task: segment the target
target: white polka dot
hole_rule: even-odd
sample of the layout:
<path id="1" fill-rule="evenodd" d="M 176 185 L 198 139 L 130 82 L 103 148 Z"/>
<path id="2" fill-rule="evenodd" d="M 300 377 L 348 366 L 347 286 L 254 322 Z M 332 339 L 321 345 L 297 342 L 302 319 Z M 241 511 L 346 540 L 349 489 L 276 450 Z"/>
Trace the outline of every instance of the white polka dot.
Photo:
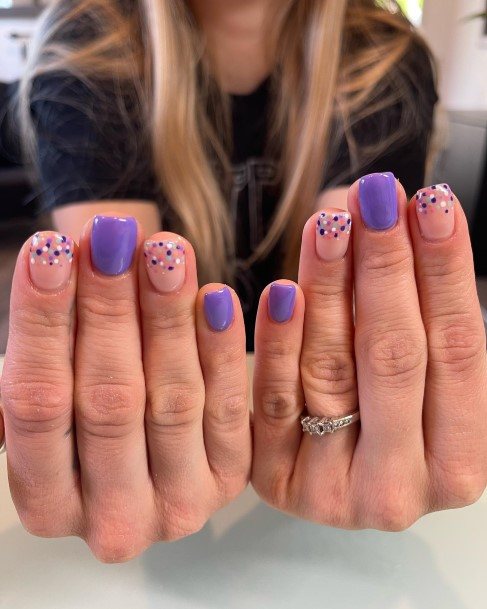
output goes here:
<path id="1" fill-rule="evenodd" d="M 69 263 L 72 263 L 73 259 L 71 257 L 69 260 Z"/>
<path id="2" fill-rule="evenodd" d="M 35 264 L 35 259 L 33 258 L 31 258 L 31 264 Z"/>
<path id="3" fill-rule="evenodd" d="M 46 259 L 45 261 L 44 259 L 42 262 L 43 265 L 46 265 L 47 263 Z"/>
<path id="4" fill-rule="evenodd" d="M 54 264 L 59 264 L 59 260 L 57 259 L 55 259 L 54 262 Z"/>
<path id="5" fill-rule="evenodd" d="M 181 261 L 178 257 L 176 260 L 176 264 L 180 264 Z"/>
<path id="6" fill-rule="evenodd" d="M 45 252 L 49 251 L 48 250 L 48 247 L 46 246 L 45 246 L 41 249 Z"/>
<path id="7" fill-rule="evenodd" d="M 164 262 L 162 260 L 159 264 L 160 266 L 164 266 Z"/>
<path id="8" fill-rule="evenodd" d="M 441 207 L 446 207 L 446 202 L 442 201 L 441 203 Z"/>
<path id="9" fill-rule="evenodd" d="M 57 249 L 58 251 L 62 251 L 62 246 L 58 246 Z"/>

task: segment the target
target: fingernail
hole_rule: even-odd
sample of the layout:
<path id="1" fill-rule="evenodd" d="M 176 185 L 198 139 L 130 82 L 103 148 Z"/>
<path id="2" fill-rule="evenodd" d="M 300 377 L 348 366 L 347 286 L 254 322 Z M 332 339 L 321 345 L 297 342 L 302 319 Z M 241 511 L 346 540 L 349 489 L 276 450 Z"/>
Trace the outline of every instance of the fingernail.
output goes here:
<path id="1" fill-rule="evenodd" d="M 269 314 L 272 320 L 278 323 L 283 323 L 288 321 L 292 317 L 294 309 L 296 297 L 296 289 L 294 285 L 288 284 L 276 284 L 271 285 L 269 293 L 268 306 Z"/>
<path id="2" fill-rule="evenodd" d="M 224 331 L 230 326 L 233 320 L 234 313 L 232 296 L 228 288 L 226 287 L 219 290 L 211 292 L 205 294 L 204 299 L 204 309 L 206 318 L 209 325 L 214 331 Z"/>
<path id="3" fill-rule="evenodd" d="M 99 215 L 94 218 L 91 237 L 91 250 L 92 262 L 97 270 L 106 275 L 118 275 L 127 271 L 131 266 L 136 246 L 137 238 L 137 225 L 136 220 L 132 217 L 121 217 L 103 216 Z"/>
<path id="4" fill-rule="evenodd" d="M 359 184 L 359 199 L 361 215 L 366 226 L 371 229 L 378 230 L 386 230 L 393 227 L 396 223 L 398 219 L 398 206 L 397 199 L 396 180 L 394 174 L 388 172 L 383 173 L 376 173 L 370 174 L 361 178 Z"/>
<path id="5" fill-rule="evenodd" d="M 73 249 L 74 243 L 71 237 L 52 231 L 36 232 L 31 241 L 29 260 L 30 276 L 33 283 L 38 289 L 49 291 L 59 290 L 66 286 L 70 276 L 73 257 Z"/>
<path id="6" fill-rule="evenodd" d="M 320 213 L 317 221 L 316 232 L 316 250 L 317 254 L 322 260 L 329 261 L 334 261 L 343 258 L 347 252 L 351 230 L 352 222 L 350 213 L 338 210 L 328 209 Z"/>
<path id="7" fill-rule="evenodd" d="M 148 276 L 152 284 L 157 291 L 164 293 L 168 293 L 176 290 L 182 287 L 185 279 L 185 253 L 183 241 L 175 236 L 171 239 L 163 239 L 168 236 L 161 233 L 144 242 L 144 254 Z"/>
<path id="8" fill-rule="evenodd" d="M 447 239 L 453 234 L 454 228 L 454 207 L 455 201 L 454 196 L 448 184 L 438 184 L 418 191 L 416 195 L 416 207 L 420 230 L 423 236 L 426 240 L 437 241 Z"/>

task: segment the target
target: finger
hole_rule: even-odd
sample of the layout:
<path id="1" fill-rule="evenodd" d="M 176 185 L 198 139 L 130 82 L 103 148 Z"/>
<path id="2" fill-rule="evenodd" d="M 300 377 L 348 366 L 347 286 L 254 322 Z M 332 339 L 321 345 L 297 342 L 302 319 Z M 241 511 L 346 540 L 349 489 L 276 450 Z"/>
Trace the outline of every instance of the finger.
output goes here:
<path id="1" fill-rule="evenodd" d="M 437 488 L 443 488 L 447 478 L 450 485 L 453 479 L 458 487 L 458 500 L 466 490 L 474 497 L 484 491 L 487 473 L 487 405 L 485 333 L 476 287 L 468 227 L 463 209 L 447 184 L 439 184 L 419 191 L 412 201 L 409 211 L 409 220 L 414 247 L 417 280 L 423 319 L 427 334 L 429 356 L 425 397 L 424 426 L 426 451 L 431 464 L 437 471 Z"/>
<path id="2" fill-rule="evenodd" d="M 3 448 L 0 450 L 5 450 L 4 439 L 5 441 L 4 428 L 3 413 L 1 409 L 0 410 L 0 446 Z"/>
<path id="3" fill-rule="evenodd" d="M 282 506 L 287 498 L 287 487 L 293 473 L 302 435 L 299 419 L 304 407 L 304 399 L 301 382 L 299 361 L 301 352 L 305 303 L 302 291 L 298 285 L 282 279 L 265 288 L 261 296 L 256 319 L 253 394 L 254 411 L 253 438 L 254 437 L 252 483 L 261 496 L 272 504 Z"/>
<path id="4" fill-rule="evenodd" d="M 398 456 L 408 455 L 407 464 L 416 468 L 416 457 L 422 453 L 423 446 L 422 427 L 422 407 L 427 356 L 426 339 L 421 317 L 414 273 L 414 261 L 406 214 L 406 196 L 403 188 L 390 173 L 367 175 L 352 186 L 349 196 L 349 208 L 354 218 L 354 255 L 356 310 L 356 329 L 355 346 L 362 433 L 359 442 L 358 460 L 372 460 L 383 467 L 392 464 Z"/>
<path id="5" fill-rule="evenodd" d="M 244 487 L 249 477 L 251 460 L 251 442 L 248 399 L 245 326 L 239 299 L 233 290 L 221 284 L 210 284 L 203 287 L 199 292 L 197 300 L 197 335 L 198 345 L 205 386 L 204 431 L 206 451 L 211 470 L 223 488 L 224 496 L 228 499 L 237 495 Z"/>
<path id="6" fill-rule="evenodd" d="M 1 388 L 8 448 L 8 465 L 12 495 L 24 525 L 32 532 L 42 535 L 71 535 L 80 524 L 80 499 L 75 438 L 72 407 L 73 387 L 72 351 L 74 334 L 77 275 L 77 249 L 71 238 L 54 232 L 37 233 L 22 247 L 16 264 L 11 294 L 10 330 Z"/>
<path id="7" fill-rule="evenodd" d="M 358 404 L 353 344 L 354 336 L 352 305 L 352 253 L 349 244 L 352 222 L 350 213 L 333 208 L 313 215 L 306 224 L 303 235 L 299 272 L 299 281 L 304 293 L 306 304 L 304 323 L 304 337 L 301 358 L 301 374 L 308 415 L 315 417 L 341 417 L 356 411 Z M 304 435 L 296 470 L 297 478 L 306 479 L 298 474 L 302 467 L 304 472 L 311 462 L 320 464 L 323 468 L 348 471 L 357 439 L 358 425 L 353 425 L 327 437 Z"/>
<path id="8" fill-rule="evenodd" d="M 141 238 L 135 219 L 110 216 L 97 216 L 84 229 L 80 244 L 78 304 L 78 328 L 75 361 L 75 409 L 84 502 L 88 512 L 90 528 L 88 541 L 95 553 L 110 554 L 110 548 L 97 548 L 100 539 L 118 544 L 125 535 L 134 540 L 134 545 L 140 546 L 140 539 L 152 515 L 148 501 L 152 487 L 148 470 L 144 427 L 145 393 L 139 326 L 137 267 L 133 262 Z"/>
<path id="9" fill-rule="evenodd" d="M 194 251 L 187 241 L 172 233 L 162 232 L 145 241 L 139 269 L 140 297 L 143 333 L 143 352 L 147 391 L 146 430 L 150 459 L 151 473 L 155 487 L 160 493 L 164 492 L 168 501 L 187 491 L 186 503 L 196 494 L 204 503 L 204 490 L 208 484 L 209 472 L 204 443 L 202 424 L 205 389 L 198 354 L 195 323 L 195 303 L 198 287 Z M 181 486 L 181 476 L 183 472 L 187 483 Z"/>

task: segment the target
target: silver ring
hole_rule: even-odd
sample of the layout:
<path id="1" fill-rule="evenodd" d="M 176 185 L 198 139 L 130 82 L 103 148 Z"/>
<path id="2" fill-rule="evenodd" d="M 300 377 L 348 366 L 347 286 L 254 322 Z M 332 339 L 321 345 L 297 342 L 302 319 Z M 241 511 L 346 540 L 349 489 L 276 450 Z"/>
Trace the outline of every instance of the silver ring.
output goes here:
<path id="1" fill-rule="evenodd" d="M 308 415 L 303 415 L 301 418 L 302 432 L 311 435 L 323 436 L 329 433 L 333 433 L 338 430 L 348 426 L 360 420 L 360 410 L 354 412 L 339 418 L 323 417 L 312 417 Z"/>
<path id="2" fill-rule="evenodd" d="M 2 443 L 0 445 L 0 455 L 4 453 L 6 453 L 6 443 L 5 438 Z"/>

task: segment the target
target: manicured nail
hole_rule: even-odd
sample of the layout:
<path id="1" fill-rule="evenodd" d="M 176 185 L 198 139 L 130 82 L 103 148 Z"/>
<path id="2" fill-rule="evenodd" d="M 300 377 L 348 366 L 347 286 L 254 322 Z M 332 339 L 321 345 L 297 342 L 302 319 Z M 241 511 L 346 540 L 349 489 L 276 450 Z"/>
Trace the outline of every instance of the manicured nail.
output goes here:
<path id="1" fill-rule="evenodd" d="M 454 226 L 454 210 L 455 198 L 448 184 L 437 184 L 421 190 L 416 195 L 416 207 L 420 230 L 424 238 L 431 241 L 439 241 L 449 238 L 453 234 Z"/>
<path id="2" fill-rule="evenodd" d="M 144 254 L 148 275 L 151 282 L 156 290 L 163 293 L 167 293 L 178 290 L 183 285 L 185 278 L 185 253 L 183 241 L 175 236 L 171 239 L 167 240 L 163 239 L 167 235 L 161 234 L 155 235 L 144 243 Z"/>
<path id="3" fill-rule="evenodd" d="M 136 220 L 132 217 L 121 217 L 103 216 L 99 215 L 94 218 L 91 237 L 91 250 L 92 262 L 97 270 L 106 275 L 118 275 L 127 271 L 131 266 L 136 246 L 137 238 L 137 225 Z"/>
<path id="4" fill-rule="evenodd" d="M 328 209 L 320 213 L 317 221 L 316 230 L 316 250 L 317 254 L 322 260 L 329 261 L 334 261 L 343 258 L 347 252 L 352 224 L 351 216 L 349 212 L 333 209 Z"/>
<path id="5" fill-rule="evenodd" d="M 69 280 L 73 257 L 73 240 L 69 237 L 56 232 L 48 231 L 35 233 L 31 241 L 29 258 L 30 276 L 32 281 L 37 288 L 41 290 L 52 291 L 59 290 L 65 287 Z"/>
<path id="6" fill-rule="evenodd" d="M 268 306 L 269 314 L 272 320 L 278 323 L 283 323 L 288 321 L 292 317 L 296 299 L 296 289 L 294 285 L 290 284 L 276 284 L 271 285 L 269 293 Z"/>
<path id="7" fill-rule="evenodd" d="M 384 173 L 376 173 L 370 174 L 361 178 L 359 184 L 359 199 L 361 215 L 364 222 L 368 228 L 376 230 L 386 230 L 392 228 L 396 223 L 398 219 L 398 207 L 395 175 L 389 172 Z"/>
<path id="8" fill-rule="evenodd" d="M 213 292 L 206 293 L 204 297 L 204 310 L 207 321 L 211 328 L 216 331 L 224 331 L 231 325 L 234 316 L 233 301 L 230 291 L 227 287 L 221 289 Z"/>

